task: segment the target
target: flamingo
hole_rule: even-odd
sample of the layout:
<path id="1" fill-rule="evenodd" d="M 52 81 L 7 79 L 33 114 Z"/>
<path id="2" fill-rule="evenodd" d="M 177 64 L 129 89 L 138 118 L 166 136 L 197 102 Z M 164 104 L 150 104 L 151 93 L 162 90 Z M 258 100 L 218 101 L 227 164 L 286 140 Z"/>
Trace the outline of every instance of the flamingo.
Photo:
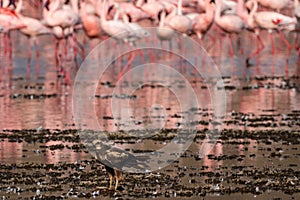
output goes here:
<path id="1" fill-rule="evenodd" d="M 287 7 L 290 1 L 291 0 L 257 0 L 258 3 L 264 7 L 270 8 L 277 11 L 278 12 L 284 8 Z"/>
<path id="2" fill-rule="evenodd" d="M 100 16 L 101 26 L 103 31 L 111 37 L 117 41 L 122 41 L 126 43 L 133 44 L 133 40 L 134 42 L 138 37 L 136 36 L 136 32 L 132 30 L 128 24 L 124 22 L 117 19 L 118 17 L 117 18 L 116 16 L 114 20 L 107 20 L 106 18 L 108 7 L 107 2 L 108 4 L 107 0 L 100 0 L 102 1 L 98 1 L 97 9 L 98 13 Z M 125 70 L 130 66 L 135 56 L 135 51 L 133 51 L 130 55 L 128 59 L 128 62 L 124 68 L 121 72 L 119 76 L 120 77 L 124 74 Z M 119 12 L 118 8 L 116 12 Z M 115 14 L 118 15 L 118 14 L 119 13 Z"/>
<path id="3" fill-rule="evenodd" d="M 44 13 L 44 18 L 47 25 L 51 27 L 59 26 L 63 29 L 71 29 L 70 32 L 73 32 L 74 26 L 79 23 L 79 15 L 73 10 L 77 10 L 68 5 L 62 5 L 62 3 L 58 0 L 53 0 L 55 1 L 50 3 L 50 0 L 46 0 L 45 7 L 47 9 Z M 77 5 L 75 2 L 79 1 L 77 0 L 73 1 L 72 5 Z"/>
<path id="4" fill-rule="evenodd" d="M 192 30 L 192 20 L 188 17 L 182 14 L 182 0 L 178 0 L 177 10 L 175 9 L 167 16 L 165 20 L 168 25 L 169 26 L 176 31 L 177 31 L 184 34 L 188 33 L 188 31 Z"/>
<path id="5" fill-rule="evenodd" d="M 42 22 L 34 18 L 23 16 L 21 13 L 22 8 L 23 4 L 23 0 L 19 0 L 18 4 L 15 11 L 19 18 L 23 23 L 26 27 L 22 28 L 19 29 L 21 33 L 22 33 L 31 39 L 29 39 L 28 52 L 28 65 L 29 67 L 31 56 L 31 42 L 34 42 L 34 46 L 36 51 L 36 56 L 38 59 L 39 55 L 37 44 L 38 42 L 36 37 L 43 34 L 50 34 L 51 32 L 51 30 L 45 26 Z M 36 69 L 36 74 L 38 74 L 38 63 Z"/>
<path id="6" fill-rule="evenodd" d="M 58 65 L 60 58 L 59 60 L 58 51 L 60 42 L 64 39 L 67 44 L 68 39 L 71 38 L 72 46 L 74 49 L 74 53 L 76 58 L 77 49 L 75 45 L 77 45 L 82 49 L 80 44 L 78 42 L 74 33 L 74 28 L 79 22 L 79 15 L 75 12 L 77 9 L 72 10 L 74 9 L 70 6 L 68 5 L 63 5 L 61 1 L 59 0 L 55 0 L 50 2 L 50 0 L 46 0 L 45 5 L 44 14 L 43 12 L 44 18 L 44 20 L 47 26 L 51 27 L 54 34 L 57 40 L 55 50 L 55 56 L 57 65 Z M 72 0 L 71 2 L 73 6 L 79 5 L 78 4 L 78 0 Z M 69 82 L 69 75 L 67 74 L 66 73 L 65 78 L 68 85 Z M 67 54 L 67 45 L 65 45 L 65 50 L 64 54 L 65 58 Z M 63 68 L 60 69 L 63 70 Z"/>
<path id="7" fill-rule="evenodd" d="M 270 35 L 270 37 L 272 44 L 272 53 L 273 55 L 275 51 L 274 44 L 272 35 L 272 31 L 275 30 L 277 31 L 281 39 L 286 45 L 289 51 L 290 51 L 290 46 L 289 42 L 285 39 L 281 32 L 281 30 L 286 30 L 291 31 L 295 29 L 296 19 L 288 16 L 283 15 L 279 13 L 271 11 L 265 11 L 257 12 L 258 6 L 257 0 L 251 0 L 252 4 L 253 2 L 253 7 L 249 15 L 248 20 L 248 25 L 252 28 L 254 29 L 255 33 L 259 39 L 259 29 L 267 29 Z M 255 54 L 258 54 L 260 50 L 261 50 L 265 47 L 264 46 L 259 50 L 258 48 L 255 52 L 255 53 L 250 54 L 246 61 L 248 63 L 250 58 Z"/>
<path id="8" fill-rule="evenodd" d="M 158 21 L 158 17 L 161 10 L 162 11 L 164 8 L 168 13 L 170 12 L 174 9 L 175 5 L 174 4 L 167 1 L 157 1 L 155 0 L 147 1 L 147 3 L 144 3 L 145 0 L 137 0 L 136 5 L 136 7 L 140 8 L 143 12 L 147 14 L 150 18 L 156 22 Z"/>
<path id="9" fill-rule="evenodd" d="M 102 30 L 107 34 L 113 38 L 119 41 L 129 42 L 128 41 L 128 39 L 135 36 L 135 35 L 127 24 L 122 21 L 118 20 L 109 20 L 109 22 L 106 18 L 108 8 L 106 0 L 101 0 L 100 2 L 99 0 L 97 7 L 100 9 L 97 9 L 99 16 L 100 14 L 100 19 Z"/>
<path id="10" fill-rule="evenodd" d="M 300 56 L 300 48 L 298 40 L 299 40 L 300 24 L 300 7 L 299 0 L 294 0 L 294 15 L 297 19 L 297 23 L 296 28 L 297 33 L 295 41 L 295 48 L 298 52 Z"/>
<path id="11" fill-rule="evenodd" d="M 161 42 L 166 40 L 169 41 L 171 40 L 175 33 L 174 29 L 173 29 L 165 23 L 166 11 L 164 10 L 162 10 L 159 15 L 159 25 L 156 30 L 157 35 Z"/>
<path id="12" fill-rule="evenodd" d="M 129 2 L 118 2 L 119 6 L 118 4 L 119 7 L 125 15 L 126 14 L 131 20 L 131 22 L 135 22 L 140 21 L 144 19 L 149 19 L 150 17 L 149 15 L 139 8 L 133 4 Z M 111 9 L 113 9 L 112 7 Z"/>
<path id="13" fill-rule="evenodd" d="M 237 10 L 237 3 L 235 1 L 229 0 L 223 0 L 222 6 L 221 9 L 221 13 L 224 14 L 236 14 Z"/>
<path id="14" fill-rule="evenodd" d="M 10 35 L 10 31 L 19 29 L 25 27 L 24 23 L 22 22 L 14 10 L 12 10 L 9 8 L 0 8 L 0 26 L 2 27 L 2 31 L 1 31 L 4 35 L 4 39 L 3 37 L 4 42 L 4 46 L 5 54 L 8 49 L 9 54 L 8 55 L 10 63 L 12 60 L 12 47 Z M 13 5 L 14 5 L 14 1 L 13 0 L 9 1 L 9 2 L 8 6 Z"/>
<path id="15" fill-rule="evenodd" d="M 218 0 L 216 5 L 215 20 L 216 24 L 225 32 L 229 34 L 230 42 L 230 53 L 232 57 L 233 55 L 233 51 L 232 38 L 231 34 L 237 34 L 241 32 L 245 27 L 245 25 L 243 21 L 239 16 L 235 15 L 225 15 L 221 16 L 221 12 L 222 2 L 224 0 Z"/>
<path id="16" fill-rule="evenodd" d="M 210 28 L 213 22 L 214 16 L 214 9 L 211 4 L 211 0 L 205 0 L 205 8 L 206 12 L 198 15 L 193 19 L 193 30 L 197 35 L 200 40 L 201 42 L 205 34 Z"/>
<path id="17" fill-rule="evenodd" d="M 123 22 L 128 26 L 130 30 L 134 35 L 134 37 L 129 37 L 129 40 L 127 40 L 133 44 L 134 44 L 135 41 L 142 38 L 150 36 L 150 33 L 139 25 L 138 23 L 132 22 L 131 16 L 128 14 L 124 12 L 124 10 L 119 11 L 121 10 L 120 5 L 119 3 L 114 3 L 114 7 L 116 7 L 117 11 L 114 17 L 114 20 L 116 20 L 119 18 L 119 14 L 121 11 L 122 19 L 123 17 Z"/>
<path id="18" fill-rule="evenodd" d="M 92 3 L 87 3 L 83 1 L 82 3 L 81 1 L 81 18 L 83 26 L 85 32 L 88 37 L 93 38 L 100 37 L 102 34 L 101 22 L 99 16 L 97 16 L 95 6 L 96 5 L 91 2 Z"/>

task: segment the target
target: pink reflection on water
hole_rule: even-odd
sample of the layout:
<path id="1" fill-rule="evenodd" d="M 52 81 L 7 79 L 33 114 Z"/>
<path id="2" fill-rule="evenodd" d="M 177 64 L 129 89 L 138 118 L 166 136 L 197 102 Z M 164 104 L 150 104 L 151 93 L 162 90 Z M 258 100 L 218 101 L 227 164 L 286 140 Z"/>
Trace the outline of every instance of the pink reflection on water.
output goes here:
<path id="1" fill-rule="evenodd" d="M 1 163 L 5 163 L 8 161 L 16 162 L 22 158 L 22 155 L 23 143 L 14 142 L 10 142 L 6 140 L 0 142 L 0 161 Z"/>
<path id="2" fill-rule="evenodd" d="M 47 149 L 45 157 L 46 157 L 46 163 L 50 163 L 69 162 L 73 163 L 81 159 L 86 157 L 86 153 L 82 152 L 76 152 L 70 148 L 75 144 L 70 142 L 52 141 L 50 141 L 45 144 L 45 145 L 49 147 L 53 145 L 64 145 L 64 147 L 63 149 L 53 150 Z"/>

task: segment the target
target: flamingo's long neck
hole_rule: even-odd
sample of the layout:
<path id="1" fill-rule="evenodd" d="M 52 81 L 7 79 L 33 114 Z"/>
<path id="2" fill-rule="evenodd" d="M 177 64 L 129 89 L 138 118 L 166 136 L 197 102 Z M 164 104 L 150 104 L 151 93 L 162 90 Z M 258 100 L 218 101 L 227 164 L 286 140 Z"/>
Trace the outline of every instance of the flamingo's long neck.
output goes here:
<path id="1" fill-rule="evenodd" d="M 55 24 L 57 23 L 53 17 L 52 17 L 55 12 L 60 9 L 62 5 L 61 4 L 60 0 L 54 0 L 54 2 L 50 4 L 49 11 L 45 8 L 44 9 L 44 14 L 43 12 L 44 18 L 46 21 L 48 25 Z"/>
<path id="2" fill-rule="evenodd" d="M 71 6 L 73 10 L 77 15 L 79 13 L 78 0 L 70 0 L 70 1 Z"/>
<path id="3" fill-rule="evenodd" d="M 19 14 L 20 14 L 23 6 L 23 0 L 19 0 L 19 1 L 16 7 L 15 12 Z"/>
<path id="4" fill-rule="evenodd" d="M 116 12 L 113 19 L 115 21 L 119 19 L 120 13 L 120 8 L 118 3 L 115 3 Z"/>
<path id="5" fill-rule="evenodd" d="M 237 8 L 237 12 L 238 16 L 242 18 L 244 22 L 247 22 L 249 15 L 245 8 L 245 5 L 244 0 L 238 0 Z"/>
<path id="6" fill-rule="evenodd" d="M 159 25 L 159 27 L 162 27 L 160 28 L 164 27 L 165 20 L 166 14 L 165 10 L 163 10 L 162 12 L 161 10 Z"/>
<path id="7" fill-rule="evenodd" d="M 251 10 L 247 21 L 248 21 L 248 26 L 251 28 L 255 28 L 255 23 L 254 16 L 256 13 L 258 8 L 258 4 L 256 0 L 252 0 L 251 2 L 253 3 L 253 6 Z"/>
<path id="8" fill-rule="evenodd" d="M 212 0 L 206 0 L 205 3 L 205 5 L 206 15 L 205 15 L 207 20 L 212 21 L 214 17 L 214 9 L 210 2 Z"/>
<path id="9" fill-rule="evenodd" d="M 217 21 L 221 18 L 221 14 L 222 0 L 217 0 L 216 5 L 215 20 Z"/>
<path id="10" fill-rule="evenodd" d="M 182 0 L 178 0 L 177 14 L 180 15 L 182 15 Z"/>

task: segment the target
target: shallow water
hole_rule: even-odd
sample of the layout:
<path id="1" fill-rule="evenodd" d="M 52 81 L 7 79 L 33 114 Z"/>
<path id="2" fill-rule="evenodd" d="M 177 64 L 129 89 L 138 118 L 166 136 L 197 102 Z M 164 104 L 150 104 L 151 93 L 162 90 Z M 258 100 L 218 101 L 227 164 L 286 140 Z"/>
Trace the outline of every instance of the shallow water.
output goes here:
<path id="1" fill-rule="evenodd" d="M 252 67 L 246 67 L 245 59 L 254 49 L 254 35 L 246 32 L 241 35 L 241 48 L 235 43 L 234 50 L 235 54 L 232 58 L 229 53 L 229 38 L 223 38 L 223 43 L 207 40 L 204 44 L 208 53 L 217 65 L 225 86 L 225 98 L 218 99 L 217 104 L 224 105 L 222 125 L 228 132 L 223 133 L 214 148 L 203 158 L 197 159 L 203 140 L 198 138 L 192 143 L 187 152 L 174 163 L 154 174 L 163 178 L 153 182 L 131 183 L 136 177 L 129 175 L 121 185 L 126 189 L 115 194 L 100 189 L 101 198 L 115 197 L 136 198 L 156 197 L 161 199 L 189 197 L 194 200 L 205 195 L 205 199 L 299 199 L 299 139 L 300 97 L 299 58 L 293 49 L 289 56 L 275 34 L 276 53 L 272 56 L 267 32 L 261 35 L 267 46 L 259 57 L 251 59 Z M 6 134 L 16 134 L 15 130 L 32 130 L 38 134 L 50 129 L 54 135 L 61 131 L 76 128 L 74 112 L 72 103 L 73 93 L 73 85 L 76 72 L 74 68 L 82 62 L 82 58 L 74 59 L 72 53 L 68 53 L 64 66 L 72 71 L 72 85 L 66 85 L 63 78 L 57 76 L 53 49 L 52 36 L 39 37 L 40 60 L 32 59 L 30 65 L 27 65 L 26 44 L 27 38 L 13 31 L 13 70 L 10 70 L 8 61 L 2 51 L 0 93 L 0 128 L 1 132 L 0 153 L 1 173 L 12 172 L 20 179 L 22 170 L 27 175 L 31 175 L 32 169 L 5 169 L 16 164 L 54 164 L 62 167 L 66 163 L 93 162 L 93 157 L 83 148 L 76 149 L 77 141 L 67 141 L 65 134 L 62 138 L 50 139 L 44 138 L 40 141 L 26 140 L 26 133 L 22 140 L 11 141 Z M 178 70 L 195 90 L 199 108 L 195 108 L 189 98 L 185 99 L 187 104 L 186 110 L 182 110 L 178 95 L 186 95 L 187 84 L 177 77 L 165 75 L 165 85 L 156 82 L 156 74 L 150 70 L 142 71 L 147 78 L 142 79 L 146 84 L 140 87 L 139 78 L 131 74 L 118 83 L 119 63 L 125 64 L 127 57 L 117 60 L 100 79 L 92 103 L 96 110 L 87 110 L 81 120 L 82 128 L 87 129 L 96 115 L 101 130 L 110 131 L 114 130 L 143 129 L 177 128 L 184 124 L 184 117 L 189 112 L 193 114 L 194 129 L 201 131 L 212 128 L 213 110 L 212 89 L 215 85 L 197 74 L 193 68 L 176 56 L 171 57 L 161 52 L 144 50 L 144 58 L 138 57 L 133 61 L 134 65 L 143 64 L 142 60 L 151 61 L 151 57 Z M 21 196 L 26 197 L 39 196 L 35 187 L 28 190 L 22 181 L 12 184 L 11 179 L 1 183 L 0 196 L 9 196 L 13 199 Z M 155 150 L 167 144 L 169 140 L 142 139 L 135 144 L 130 140 L 115 138 L 115 142 L 124 149 L 143 150 Z M 70 182 L 63 182 L 63 188 L 51 192 L 44 190 L 40 194 L 62 196 L 77 199 L 79 194 L 85 191 L 84 185 L 77 186 Z M 66 176 L 73 180 L 73 173 L 82 173 L 95 172 L 88 167 L 83 169 L 69 168 Z M 48 177 L 45 179 L 41 178 L 42 184 L 53 186 L 61 183 Z M 253 131 L 248 135 L 226 136 L 238 130 L 245 131 Z M 278 137 L 280 131 L 295 131 L 295 135 L 287 134 L 289 138 Z M 203 73 L 209 73 L 214 81 L 214 76 L 207 63 L 203 66 Z M 98 184 L 107 187 L 107 178 L 102 170 L 99 175 L 104 179 Z M 130 117 L 123 120 L 122 109 L 131 109 Z M 9 186 L 21 188 L 26 191 L 20 193 L 8 190 Z M 87 194 L 97 191 L 96 185 L 89 185 Z M 269 137 L 262 134 L 256 137 L 256 132 L 269 130 Z M 288 34 L 288 39 L 293 45 L 294 35 Z M 86 44 L 86 49 L 98 42 L 91 41 Z M 35 70 L 36 63 L 40 63 L 38 75 Z M 193 54 L 193 48 L 185 50 L 187 54 Z M 224 192 L 231 189 L 240 188 L 240 191 Z M 204 62 L 200 58 L 195 58 L 197 64 Z M 35 169 L 38 173 L 47 174 L 41 169 Z M 68 194 L 71 189 L 75 189 L 73 196 Z M 80 31 L 79 41 L 83 41 L 83 35 Z M 176 93 L 169 88 L 176 88 Z M 55 178 L 61 178 L 65 176 L 59 175 Z M 240 52 L 242 46 L 244 53 Z M 291 170 L 288 174 L 285 170 Z"/>

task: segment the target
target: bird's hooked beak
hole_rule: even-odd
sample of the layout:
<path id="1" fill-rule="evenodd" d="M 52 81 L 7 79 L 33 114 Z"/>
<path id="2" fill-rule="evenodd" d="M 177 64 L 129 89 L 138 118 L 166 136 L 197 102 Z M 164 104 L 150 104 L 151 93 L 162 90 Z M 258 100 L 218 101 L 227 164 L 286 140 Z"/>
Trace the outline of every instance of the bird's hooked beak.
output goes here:
<path id="1" fill-rule="evenodd" d="M 44 6 L 47 10 L 47 11 L 51 10 L 49 9 L 50 1 L 51 0 L 47 0 L 44 5 Z"/>

